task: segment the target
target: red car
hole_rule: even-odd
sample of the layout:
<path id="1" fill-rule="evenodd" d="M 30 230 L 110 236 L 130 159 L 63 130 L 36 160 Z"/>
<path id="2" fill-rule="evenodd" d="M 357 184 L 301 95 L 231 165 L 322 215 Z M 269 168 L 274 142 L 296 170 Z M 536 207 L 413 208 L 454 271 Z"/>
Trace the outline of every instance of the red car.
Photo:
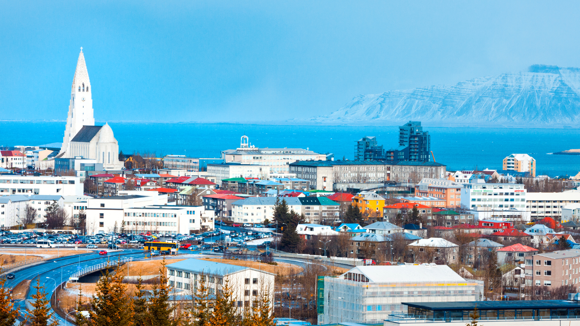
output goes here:
<path id="1" fill-rule="evenodd" d="M 99 255 L 106 255 L 109 253 L 107 251 L 103 250 L 99 252 Z"/>
<path id="2" fill-rule="evenodd" d="M 240 224 L 233 224 L 233 227 L 240 227 Z"/>
<path id="3" fill-rule="evenodd" d="M 180 247 L 180 249 L 188 249 L 190 248 L 192 244 L 182 244 Z"/>

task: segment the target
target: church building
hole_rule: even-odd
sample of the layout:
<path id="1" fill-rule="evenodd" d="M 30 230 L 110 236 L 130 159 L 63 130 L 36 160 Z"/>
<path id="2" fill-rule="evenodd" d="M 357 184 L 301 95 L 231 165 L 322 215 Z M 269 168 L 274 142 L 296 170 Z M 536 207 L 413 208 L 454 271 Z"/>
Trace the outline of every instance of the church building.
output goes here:
<path id="1" fill-rule="evenodd" d="M 101 126 L 95 126 L 92 103 L 92 89 L 84 56 L 81 48 L 73 81 L 66 127 L 62 146 L 57 158 L 70 158 L 81 157 L 85 159 L 91 159 L 102 164 L 105 170 L 119 170 L 123 167 L 123 163 L 118 160 L 119 147 L 112 130 L 108 124 Z"/>

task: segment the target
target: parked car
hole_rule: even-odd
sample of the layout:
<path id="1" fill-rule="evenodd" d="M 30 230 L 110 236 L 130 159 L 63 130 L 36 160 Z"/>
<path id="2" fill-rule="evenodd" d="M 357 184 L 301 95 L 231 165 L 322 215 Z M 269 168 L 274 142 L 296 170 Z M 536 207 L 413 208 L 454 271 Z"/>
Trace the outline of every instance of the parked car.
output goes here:
<path id="1" fill-rule="evenodd" d="M 16 276 L 12 273 L 10 273 L 6 275 L 7 279 L 14 279 L 15 277 Z"/>
<path id="2" fill-rule="evenodd" d="M 99 255 L 106 255 L 109 253 L 105 250 L 103 250 L 99 252 Z"/>
<path id="3" fill-rule="evenodd" d="M 90 249 L 97 249 L 98 247 L 98 246 L 94 244 L 90 244 L 85 248 Z"/>
<path id="4" fill-rule="evenodd" d="M 155 250 L 152 250 L 151 252 L 151 256 L 158 256 L 160 255 L 159 251 Z"/>
<path id="5" fill-rule="evenodd" d="M 170 255 L 171 253 L 171 251 L 169 250 L 164 250 L 160 251 L 160 254 L 163 255 Z"/>
<path id="6" fill-rule="evenodd" d="M 192 245 L 193 244 L 182 244 L 180 247 L 180 249 L 185 249 L 185 250 L 189 249 Z"/>

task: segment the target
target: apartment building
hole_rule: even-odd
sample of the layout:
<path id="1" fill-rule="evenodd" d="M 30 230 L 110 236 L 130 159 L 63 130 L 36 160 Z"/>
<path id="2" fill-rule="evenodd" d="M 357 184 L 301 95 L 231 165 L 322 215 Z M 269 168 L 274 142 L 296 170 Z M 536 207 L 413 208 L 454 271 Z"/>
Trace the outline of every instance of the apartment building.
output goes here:
<path id="1" fill-rule="evenodd" d="M 536 177 L 536 160 L 532 157 L 527 154 L 511 154 L 503 159 L 503 170 L 510 171 L 514 171 L 522 173 L 529 173 L 531 177 Z"/>
<path id="2" fill-rule="evenodd" d="M 280 183 L 284 185 L 284 189 L 302 190 L 306 191 L 310 189 L 310 184 L 308 180 L 296 178 L 274 178 L 273 181 Z"/>
<path id="3" fill-rule="evenodd" d="M 382 197 L 375 192 L 364 191 L 357 194 L 353 199 L 353 206 L 357 206 L 362 213 L 367 215 L 367 218 L 374 219 L 382 219 L 384 214 L 383 210 L 385 206 L 385 198 Z"/>
<path id="4" fill-rule="evenodd" d="M 28 196 L 22 195 L 9 195 L 5 196 L 0 196 L 0 227 L 11 227 L 21 225 L 27 214 L 27 206 L 35 210 L 35 223 L 40 223 L 45 221 L 46 212 L 48 207 L 55 203 L 59 205 L 59 207 L 63 207 L 63 197 L 59 195 L 32 195 Z"/>
<path id="5" fill-rule="evenodd" d="M 327 160 L 327 155 L 314 152 L 308 149 L 292 148 L 259 148 L 250 144 L 248 136 L 242 136 L 241 139 L 240 147 L 236 149 L 222 151 L 222 159 L 227 163 L 233 163 L 255 165 L 267 167 L 273 173 L 289 173 L 289 164 L 298 161 L 308 160 L 319 161 L 323 161 Z"/>
<path id="6" fill-rule="evenodd" d="M 9 175 L 0 175 L 0 196 L 7 195 L 53 195 L 68 196 L 83 195 L 83 185 L 79 177 L 65 176 L 31 176 Z"/>
<path id="7" fill-rule="evenodd" d="M 405 161 L 394 164 L 388 164 L 382 161 L 299 161 L 289 165 L 290 173 L 295 174 L 297 178 L 309 180 L 311 189 L 322 190 L 343 190 L 350 187 L 357 188 L 384 186 L 387 181 L 413 182 L 418 182 L 424 178 L 433 178 L 437 179 L 444 178 L 446 174 L 446 166 L 442 164 L 433 162 L 411 162 Z"/>
<path id="8" fill-rule="evenodd" d="M 472 214 L 479 220 L 489 220 L 508 221 L 516 219 L 521 219 L 524 221 L 530 221 L 530 215 L 526 208 L 527 192 L 523 184 L 485 183 L 470 183 L 465 185 L 461 190 L 461 205 L 469 209 Z"/>
<path id="9" fill-rule="evenodd" d="M 428 162 L 430 155 L 430 136 L 428 132 L 422 130 L 421 122 L 415 121 L 410 121 L 406 124 L 399 127 L 399 147 L 392 149 L 386 151 L 386 160 L 392 163 L 396 163 L 401 161 L 424 162 Z"/>
<path id="10" fill-rule="evenodd" d="M 167 205 L 169 196 L 150 191 L 125 191 L 116 196 L 88 199 L 86 211 L 87 217 L 86 224 L 87 234 L 106 233 L 123 230 L 127 233 L 139 234 L 144 233 L 183 234 L 197 233 L 203 229 L 213 229 L 214 223 L 214 216 L 213 211 L 206 211 L 203 206 L 185 206 Z"/>
<path id="11" fill-rule="evenodd" d="M 195 259 L 189 259 L 167 265 L 167 269 L 168 285 L 180 294 L 187 296 L 195 295 L 202 282 L 208 290 L 211 297 L 219 294 L 222 290 L 223 286 L 227 283 L 232 290 L 233 295 L 232 300 L 239 313 L 241 313 L 259 301 L 260 296 L 263 295 L 262 291 L 267 291 L 266 295 L 270 297 L 270 302 L 274 302 L 275 274 L 247 267 Z"/>
<path id="12" fill-rule="evenodd" d="M 214 210 L 217 218 L 231 217 L 233 213 L 232 204 L 237 201 L 245 199 L 236 195 L 228 194 L 212 194 L 208 195 L 203 195 L 203 203 L 206 210 Z"/>
<path id="13" fill-rule="evenodd" d="M 580 218 L 580 204 L 568 204 L 570 205 L 563 206 L 561 209 L 562 213 L 561 214 L 561 220 L 562 222 L 567 221 L 578 221 Z"/>
<path id="14" fill-rule="evenodd" d="M 539 253 L 527 258 L 525 264 L 526 282 L 526 286 L 546 286 L 553 289 L 563 285 L 573 285 L 577 288 L 580 283 L 580 249 L 571 249 L 569 250 L 556 251 L 547 253 Z"/>
<path id="15" fill-rule="evenodd" d="M 325 197 L 286 197 L 282 198 L 272 197 L 251 197 L 243 200 L 236 201 L 232 203 L 232 221 L 236 223 L 264 223 L 265 220 L 274 221 L 274 208 L 277 202 L 285 201 L 290 210 L 300 215 L 304 215 L 305 222 L 310 223 L 319 223 L 325 220 L 335 220 L 339 218 L 340 212 L 340 204 L 333 201 Z"/>
<path id="16" fill-rule="evenodd" d="M 446 208 L 453 208 L 461 206 L 461 193 L 462 185 L 458 183 L 445 179 L 439 179 L 425 178 L 415 186 L 415 196 L 422 197 L 432 197 L 444 199 Z"/>
<path id="17" fill-rule="evenodd" d="M 8 169 L 24 169 L 26 166 L 26 155 L 21 152 L 17 150 L 8 150 L 6 151 L 0 151 L 0 167 Z"/>
<path id="18" fill-rule="evenodd" d="M 531 192 L 526 195 L 526 208 L 530 213 L 532 219 L 541 219 L 547 217 L 553 218 L 559 221 L 562 217 L 562 209 L 566 206 L 580 203 L 580 191 L 574 190 L 569 191 L 549 193 Z"/>

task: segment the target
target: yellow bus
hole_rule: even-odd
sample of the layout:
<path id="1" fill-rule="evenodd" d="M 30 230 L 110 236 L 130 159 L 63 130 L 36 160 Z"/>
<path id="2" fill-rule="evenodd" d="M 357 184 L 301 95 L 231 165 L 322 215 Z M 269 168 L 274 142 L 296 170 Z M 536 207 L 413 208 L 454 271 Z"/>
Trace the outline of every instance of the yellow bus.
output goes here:
<path id="1" fill-rule="evenodd" d="M 178 243 L 170 242 L 145 242 L 144 245 L 144 250 L 147 251 L 151 251 L 156 250 L 160 252 L 169 251 L 171 255 L 176 255 L 178 250 Z"/>

